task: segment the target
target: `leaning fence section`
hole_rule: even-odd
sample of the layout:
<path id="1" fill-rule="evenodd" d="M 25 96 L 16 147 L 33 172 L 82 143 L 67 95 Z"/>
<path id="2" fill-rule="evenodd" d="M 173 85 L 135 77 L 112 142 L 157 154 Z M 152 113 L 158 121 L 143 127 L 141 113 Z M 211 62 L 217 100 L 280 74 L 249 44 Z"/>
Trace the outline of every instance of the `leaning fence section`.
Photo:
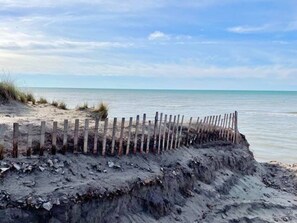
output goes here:
<path id="1" fill-rule="evenodd" d="M 240 135 L 238 131 L 238 122 L 236 110 L 234 113 L 201 117 L 194 117 L 186 118 L 182 115 L 170 115 L 156 112 L 154 120 L 149 120 L 145 114 L 134 117 L 117 119 L 117 118 L 101 120 L 100 118 L 93 120 L 89 119 L 81 120 L 77 119 L 73 120 L 64 120 L 63 124 L 55 121 L 48 123 L 42 121 L 38 127 L 31 124 L 21 126 L 17 123 L 13 123 L 12 144 L 11 156 L 15 158 L 22 154 L 29 157 L 33 154 L 43 156 L 45 152 L 55 154 L 58 152 L 64 154 L 68 152 L 75 153 L 93 154 L 105 156 L 108 155 L 116 155 L 120 156 L 124 155 L 140 153 L 152 153 L 159 154 L 165 151 L 190 146 L 194 144 L 202 144 L 214 141 L 225 141 L 238 144 Z"/>

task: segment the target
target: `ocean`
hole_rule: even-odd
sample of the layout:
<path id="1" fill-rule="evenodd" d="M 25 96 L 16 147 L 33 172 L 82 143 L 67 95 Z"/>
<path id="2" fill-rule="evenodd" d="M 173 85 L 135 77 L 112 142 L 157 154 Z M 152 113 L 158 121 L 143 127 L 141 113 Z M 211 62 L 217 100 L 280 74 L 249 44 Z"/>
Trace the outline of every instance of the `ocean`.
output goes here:
<path id="1" fill-rule="evenodd" d="M 66 103 L 69 108 L 74 108 L 78 105 L 88 102 L 89 106 L 96 105 L 102 102 L 106 102 L 109 106 L 109 117 L 127 117 L 139 115 L 146 113 L 149 118 L 153 118 L 156 111 L 162 112 L 168 114 L 179 114 L 184 115 L 188 119 L 192 117 L 230 113 L 237 110 L 239 114 L 239 129 L 246 137 L 255 156 L 258 161 L 269 161 L 274 160 L 287 163 L 297 163 L 297 92 L 265 91 L 211 91 L 189 90 L 133 90 L 111 89 L 78 89 L 46 88 L 30 88 L 29 90 L 37 97 L 43 96 L 50 101 L 54 100 L 67 102 Z"/>

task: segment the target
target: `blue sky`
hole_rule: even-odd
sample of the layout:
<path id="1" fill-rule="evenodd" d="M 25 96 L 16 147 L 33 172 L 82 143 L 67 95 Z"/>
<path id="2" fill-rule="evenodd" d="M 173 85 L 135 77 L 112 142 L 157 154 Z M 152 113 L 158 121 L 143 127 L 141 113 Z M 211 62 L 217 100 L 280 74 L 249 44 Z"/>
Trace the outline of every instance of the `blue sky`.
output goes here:
<path id="1" fill-rule="evenodd" d="M 37 87 L 134 88 L 197 89 L 234 89 L 267 90 L 297 90 L 297 0 L 183 0 L 161 0 L 157 1 L 147 0 L 140 1 L 134 0 L 63 0 L 59 1 L 53 0 L 38 1 L 0 0 L 0 67 L 2 76 L 9 76 L 22 86 Z"/>

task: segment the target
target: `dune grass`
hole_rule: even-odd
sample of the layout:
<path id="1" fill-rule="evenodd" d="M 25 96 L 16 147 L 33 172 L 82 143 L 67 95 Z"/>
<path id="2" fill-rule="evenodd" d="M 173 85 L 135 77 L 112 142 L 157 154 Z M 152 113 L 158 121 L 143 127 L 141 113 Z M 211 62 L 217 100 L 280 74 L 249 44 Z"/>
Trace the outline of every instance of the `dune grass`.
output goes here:
<path id="1" fill-rule="evenodd" d="M 65 102 L 60 102 L 58 106 L 59 109 L 67 110 L 67 106 Z"/>
<path id="2" fill-rule="evenodd" d="M 58 107 L 59 103 L 56 101 L 52 101 L 51 105 L 55 107 Z"/>
<path id="3" fill-rule="evenodd" d="M 109 109 L 108 104 L 107 104 L 103 102 L 101 102 L 93 111 L 93 113 L 97 116 L 101 118 L 101 120 L 105 120 L 108 116 L 108 111 Z"/>
<path id="4" fill-rule="evenodd" d="M 83 105 L 79 106 L 78 105 L 78 110 L 87 110 L 89 107 L 87 102 L 86 101 Z"/>
<path id="5" fill-rule="evenodd" d="M 11 81 L 5 80 L 0 82 L 0 99 L 7 102 L 11 100 L 18 101 L 24 103 L 26 103 L 27 102 L 26 95 L 25 93 L 18 89 L 14 83 Z"/>
<path id="6" fill-rule="evenodd" d="M 48 102 L 45 98 L 41 97 L 37 102 L 39 104 L 47 104 Z"/>

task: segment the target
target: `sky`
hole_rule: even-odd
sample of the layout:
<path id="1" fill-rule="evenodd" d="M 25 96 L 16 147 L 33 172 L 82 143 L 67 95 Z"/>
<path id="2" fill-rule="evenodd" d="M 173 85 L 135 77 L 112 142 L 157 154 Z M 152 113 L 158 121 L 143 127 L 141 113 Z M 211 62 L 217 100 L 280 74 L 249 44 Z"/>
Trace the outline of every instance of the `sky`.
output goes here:
<path id="1" fill-rule="evenodd" d="M 42 0 L 0 0 L 0 77 L 13 79 L 19 86 L 30 87 L 71 87 L 94 88 L 195 89 L 252 90 L 297 90 L 297 0 L 291 0 L 148 0 Z"/>

